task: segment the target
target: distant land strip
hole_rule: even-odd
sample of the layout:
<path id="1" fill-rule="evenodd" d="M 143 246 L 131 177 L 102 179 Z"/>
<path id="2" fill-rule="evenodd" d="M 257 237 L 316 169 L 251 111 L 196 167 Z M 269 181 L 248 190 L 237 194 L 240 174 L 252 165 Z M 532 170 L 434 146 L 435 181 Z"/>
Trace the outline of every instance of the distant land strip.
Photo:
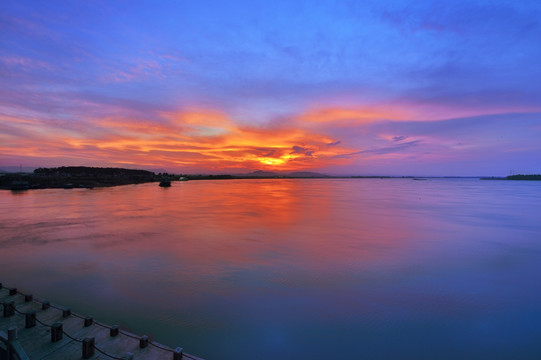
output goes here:
<path id="1" fill-rule="evenodd" d="M 504 177 L 482 177 L 481 180 L 518 180 L 537 181 L 541 181 L 541 174 L 530 174 L 526 175 L 518 174 L 516 175 L 512 175 Z"/>
<path id="2" fill-rule="evenodd" d="M 260 170 L 245 174 L 229 175 L 231 174 L 207 175 L 202 174 L 196 175 L 177 175 L 166 173 L 155 173 L 151 171 L 121 168 L 73 166 L 50 168 L 37 168 L 31 173 L 10 173 L 4 172 L 0 173 L 0 189 L 19 191 L 33 189 L 62 188 L 66 189 L 104 187 L 154 182 L 182 180 L 206 180 L 247 179 L 302 178 L 331 178 L 332 176 L 311 172 L 294 172 L 286 174 L 282 174 Z M 366 178 L 391 178 L 387 176 L 366 176 Z M 359 178 L 362 176 L 351 176 L 350 178 Z"/>
<path id="3" fill-rule="evenodd" d="M 226 174 L 210 175 L 200 174 L 196 175 L 192 174 L 177 175 L 166 173 L 156 173 L 146 170 L 104 167 L 66 166 L 51 168 L 37 168 L 31 173 L 10 173 L 4 172 L 0 173 L 0 189 L 17 191 L 18 190 L 57 188 L 71 189 L 76 188 L 83 188 L 106 187 L 153 182 L 185 180 L 215 180 L 238 179 L 280 179 L 311 178 L 341 178 L 364 179 L 384 179 L 407 178 L 418 180 L 430 179 L 434 177 L 402 176 L 333 176 L 312 172 L 303 171 L 288 173 L 278 173 L 260 170 L 244 174 Z M 434 178 L 475 178 L 485 180 L 541 180 L 541 174 L 533 175 L 513 175 L 505 177 L 436 177 Z"/>

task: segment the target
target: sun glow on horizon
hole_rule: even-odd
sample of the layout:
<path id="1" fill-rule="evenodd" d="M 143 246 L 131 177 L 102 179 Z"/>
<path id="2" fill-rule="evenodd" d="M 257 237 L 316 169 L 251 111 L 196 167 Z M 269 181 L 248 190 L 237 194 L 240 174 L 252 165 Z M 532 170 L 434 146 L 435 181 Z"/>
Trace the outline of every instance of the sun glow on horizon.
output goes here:
<path id="1" fill-rule="evenodd" d="M 284 159 L 278 158 L 258 158 L 257 160 L 263 164 L 266 165 L 270 165 L 275 166 L 284 164 L 286 162 Z"/>
<path id="2" fill-rule="evenodd" d="M 250 126 L 238 124 L 229 114 L 212 109 L 192 111 L 161 112 L 160 117 L 153 119 L 133 119 L 123 116 L 88 117 L 80 120 L 76 127 L 60 122 L 46 122 L 10 121 L 8 131 L 0 135 L 3 140 L 0 151 L 6 153 L 16 146 L 20 159 L 34 159 L 36 165 L 43 166 L 50 164 L 88 165 L 103 164 L 122 166 L 126 164 L 148 168 L 165 168 L 180 171 L 223 171 L 240 172 L 248 170 L 306 171 L 357 164 L 414 159 L 418 163 L 444 158 L 450 160 L 459 152 L 469 149 L 475 150 L 479 145 L 457 140 L 452 133 L 446 134 L 412 133 L 408 130 L 408 122 L 398 117 L 394 120 L 383 117 L 384 112 L 371 107 L 371 112 L 358 108 L 323 108 L 312 110 L 266 125 Z M 437 121 L 416 121 L 416 127 Z M 399 122 L 404 130 L 395 131 Z"/>

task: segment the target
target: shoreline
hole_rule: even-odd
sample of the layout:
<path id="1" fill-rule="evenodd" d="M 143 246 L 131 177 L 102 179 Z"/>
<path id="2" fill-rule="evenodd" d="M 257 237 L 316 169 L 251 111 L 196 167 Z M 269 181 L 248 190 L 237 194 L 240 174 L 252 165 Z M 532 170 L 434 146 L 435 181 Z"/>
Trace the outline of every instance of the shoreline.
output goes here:
<path id="1" fill-rule="evenodd" d="M 118 168 L 100 168 L 77 166 L 73 167 L 45 168 L 38 168 L 32 173 L 6 173 L 0 174 L 0 190 L 21 191 L 39 189 L 68 189 L 83 188 L 90 189 L 166 181 L 164 182 L 195 180 L 231 180 L 254 179 L 407 179 L 418 180 L 441 179 L 464 179 L 499 180 L 541 181 L 541 175 L 514 175 L 503 177 L 461 176 L 409 176 L 363 175 L 341 176 L 335 176 L 309 172 L 301 172 L 286 174 L 258 171 L 247 174 L 223 174 L 213 175 L 193 174 L 177 175 L 165 173 L 156 174 L 152 171 Z"/>
<path id="2" fill-rule="evenodd" d="M 283 176 L 246 176 L 224 175 L 192 175 L 160 177 L 157 176 L 150 179 L 141 179 L 137 180 L 129 179 L 120 179 L 110 180 L 100 178 L 90 179 L 92 178 L 80 179 L 66 178 L 44 179 L 33 174 L 7 174 L 0 177 L 0 190 L 20 191 L 50 189 L 85 189 L 102 188 L 149 183 L 159 183 L 164 180 L 174 182 L 216 180 L 274 180 L 315 179 L 385 179 L 394 180 L 398 179 L 421 180 L 444 179 L 476 179 L 486 180 L 486 178 L 476 177 L 430 177 L 408 176 L 313 176 L 305 177 Z"/>

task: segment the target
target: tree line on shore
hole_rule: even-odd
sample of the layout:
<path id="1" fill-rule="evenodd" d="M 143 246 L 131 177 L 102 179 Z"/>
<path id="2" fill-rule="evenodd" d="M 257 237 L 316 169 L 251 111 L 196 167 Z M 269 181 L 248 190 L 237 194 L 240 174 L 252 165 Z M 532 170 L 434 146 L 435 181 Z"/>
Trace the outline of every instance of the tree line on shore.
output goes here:
<path id="1" fill-rule="evenodd" d="M 67 167 L 45 168 L 36 168 L 33 173 L 8 173 L 0 177 L 0 188 L 5 189 L 18 190 L 33 189 L 56 188 L 85 188 L 102 187 L 152 182 L 160 180 L 163 174 L 157 175 L 153 172 L 145 170 L 118 168 L 86 167 L 82 166 L 65 166 Z"/>

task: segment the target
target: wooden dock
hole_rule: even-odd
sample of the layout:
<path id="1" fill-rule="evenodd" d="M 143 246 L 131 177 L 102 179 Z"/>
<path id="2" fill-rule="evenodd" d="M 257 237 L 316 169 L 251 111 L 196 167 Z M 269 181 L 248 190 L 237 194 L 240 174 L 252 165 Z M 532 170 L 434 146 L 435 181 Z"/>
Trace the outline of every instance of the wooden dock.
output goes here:
<path id="1" fill-rule="evenodd" d="M 42 298 L 23 293 L 14 288 L 4 287 L 0 282 L 0 302 L 2 306 L 2 311 L 0 319 L 0 359 L 63 360 L 81 359 L 126 360 L 152 360 L 156 359 L 165 360 L 202 360 L 194 356 L 183 353 L 183 348 L 173 349 L 150 340 L 146 335 L 138 336 L 118 328 L 101 323 L 91 318 L 74 313 L 69 309 L 53 304 Z M 25 353 L 20 354 L 21 350 Z"/>

